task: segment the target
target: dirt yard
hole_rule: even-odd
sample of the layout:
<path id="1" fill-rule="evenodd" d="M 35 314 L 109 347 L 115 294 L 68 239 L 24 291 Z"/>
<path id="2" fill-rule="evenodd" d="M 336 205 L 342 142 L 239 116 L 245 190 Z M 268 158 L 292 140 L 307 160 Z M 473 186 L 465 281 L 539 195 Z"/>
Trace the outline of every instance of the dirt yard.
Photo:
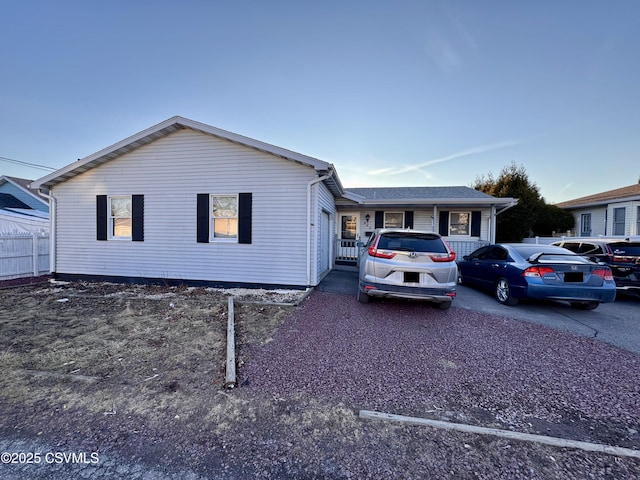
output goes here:
<path id="1" fill-rule="evenodd" d="M 55 282 L 34 286 L 25 286 L 0 290 L 0 404 L 4 426 L 41 435 L 55 425 L 69 436 L 81 428 L 72 418 L 89 420 L 82 428 L 91 430 L 95 428 L 90 419 L 127 418 L 127 431 L 141 432 L 150 427 L 161 427 L 169 422 L 184 423 L 205 412 L 216 412 L 216 403 L 227 402 L 224 390 L 226 354 L 227 299 L 230 294 L 235 298 L 237 361 L 242 366 L 248 347 L 269 342 L 272 334 L 294 306 L 268 304 L 298 302 L 305 292 L 255 290 L 125 286 L 100 283 L 72 283 Z"/>
<path id="2" fill-rule="evenodd" d="M 474 435 L 446 432 L 406 425 L 359 420 L 358 409 L 374 406 L 402 413 L 400 402 L 413 401 L 412 386 L 435 401 L 424 405 L 423 414 L 493 426 L 507 427 L 476 405 L 481 400 L 491 406 L 497 396 L 517 413 L 529 403 L 528 393 L 512 381 L 509 388 L 491 385 L 510 372 L 497 369 L 509 356 L 493 361 L 492 353 L 485 356 L 494 379 L 483 374 L 484 383 L 457 382 L 465 357 L 476 351 L 466 344 L 481 338 L 487 350 L 494 353 L 506 336 L 537 339 L 530 348 L 515 340 L 505 342 L 517 351 L 512 354 L 519 364 L 543 371 L 552 365 L 537 366 L 538 346 L 548 352 L 572 348 L 587 352 L 598 361 L 630 365 L 618 377 L 634 377 L 636 356 L 609 347 L 597 345 L 562 333 L 452 308 L 444 313 L 424 305 L 380 302 L 373 310 L 356 302 L 351 296 L 314 294 L 298 307 L 281 304 L 299 302 L 304 292 L 124 286 L 88 283 L 47 283 L 0 290 L 0 437 L 43 441 L 59 450 L 97 452 L 163 472 L 162 478 L 184 478 L 184 471 L 195 472 L 192 478 L 225 479 L 258 478 L 516 478 L 637 478 L 640 461 Z M 409 371 L 401 378 L 384 376 L 387 350 L 394 368 L 402 370 L 393 351 L 404 342 L 414 343 L 415 338 L 428 343 L 417 353 L 440 358 L 422 361 L 413 381 Z M 240 386 L 233 390 L 224 391 L 228 294 L 234 296 Z M 592 428 L 600 429 L 598 402 L 587 399 L 584 410 L 594 415 L 561 424 L 566 438 L 590 439 Z M 637 447 L 638 423 L 635 412 L 622 422 L 615 418 L 612 439 L 623 446 Z M 598 392 L 627 393 L 611 411 L 627 411 L 637 395 L 637 385 L 619 387 L 615 378 Z M 106 462 L 81 473 L 102 478 L 122 478 L 121 465 Z M 544 398 L 572 399 L 559 381 Z M 25 469 L 25 475 L 10 478 L 37 478 L 47 470 Z M 441 384 L 427 388 L 424 383 L 438 380 Z M 80 474 L 70 466 L 69 475 L 76 477 Z M 134 478 L 147 478 L 139 471 Z"/>

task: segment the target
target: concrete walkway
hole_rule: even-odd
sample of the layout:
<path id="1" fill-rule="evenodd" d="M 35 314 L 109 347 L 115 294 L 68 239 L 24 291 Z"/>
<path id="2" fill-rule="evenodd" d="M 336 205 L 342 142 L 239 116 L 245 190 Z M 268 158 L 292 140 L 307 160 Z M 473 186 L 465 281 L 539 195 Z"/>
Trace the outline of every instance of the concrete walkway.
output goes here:
<path id="1" fill-rule="evenodd" d="M 356 296 L 358 283 L 358 270 L 354 267 L 339 267 L 339 268 L 332 270 L 321 282 L 316 288 L 318 290 L 322 292 L 328 293 L 350 295 Z"/>

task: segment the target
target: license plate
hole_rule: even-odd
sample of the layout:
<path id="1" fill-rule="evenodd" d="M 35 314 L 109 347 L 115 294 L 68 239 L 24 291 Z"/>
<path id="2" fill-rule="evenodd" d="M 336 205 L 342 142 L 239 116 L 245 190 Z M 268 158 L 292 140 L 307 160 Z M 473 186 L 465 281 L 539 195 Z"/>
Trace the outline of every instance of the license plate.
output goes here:
<path id="1" fill-rule="evenodd" d="M 404 282 L 407 283 L 419 283 L 420 281 L 420 274 L 417 272 L 404 272 Z"/>
<path id="2" fill-rule="evenodd" d="M 566 272 L 564 275 L 564 282 L 567 283 L 582 283 L 583 281 L 583 273 L 581 272 Z"/>

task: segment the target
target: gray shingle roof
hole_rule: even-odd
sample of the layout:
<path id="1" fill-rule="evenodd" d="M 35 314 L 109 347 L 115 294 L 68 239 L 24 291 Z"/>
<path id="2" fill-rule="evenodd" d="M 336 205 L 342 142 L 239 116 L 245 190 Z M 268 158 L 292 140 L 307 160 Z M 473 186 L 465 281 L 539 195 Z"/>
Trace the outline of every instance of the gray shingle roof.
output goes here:
<path id="1" fill-rule="evenodd" d="M 398 187 L 346 188 L 347 191 L 363 197 L 367 200 L 408 200 L 451 199 L 488 199 L 494 197 L 466 186 L 447 186 L 445 187 Z"/>

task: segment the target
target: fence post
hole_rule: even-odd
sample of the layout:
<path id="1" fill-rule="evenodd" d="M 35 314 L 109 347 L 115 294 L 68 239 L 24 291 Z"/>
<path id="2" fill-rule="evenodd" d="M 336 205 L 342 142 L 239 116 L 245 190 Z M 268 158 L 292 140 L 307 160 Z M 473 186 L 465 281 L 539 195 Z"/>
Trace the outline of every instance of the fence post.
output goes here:
<path id="1" fill-rule="evenodd" d="M 33 233 L 32 236 L 32 251 L 33 271 L 34 277 L 37 277 L 39 272 L 37 271 L 39 270 L 38 265 L 38 248 L 37 233 Z"/>

